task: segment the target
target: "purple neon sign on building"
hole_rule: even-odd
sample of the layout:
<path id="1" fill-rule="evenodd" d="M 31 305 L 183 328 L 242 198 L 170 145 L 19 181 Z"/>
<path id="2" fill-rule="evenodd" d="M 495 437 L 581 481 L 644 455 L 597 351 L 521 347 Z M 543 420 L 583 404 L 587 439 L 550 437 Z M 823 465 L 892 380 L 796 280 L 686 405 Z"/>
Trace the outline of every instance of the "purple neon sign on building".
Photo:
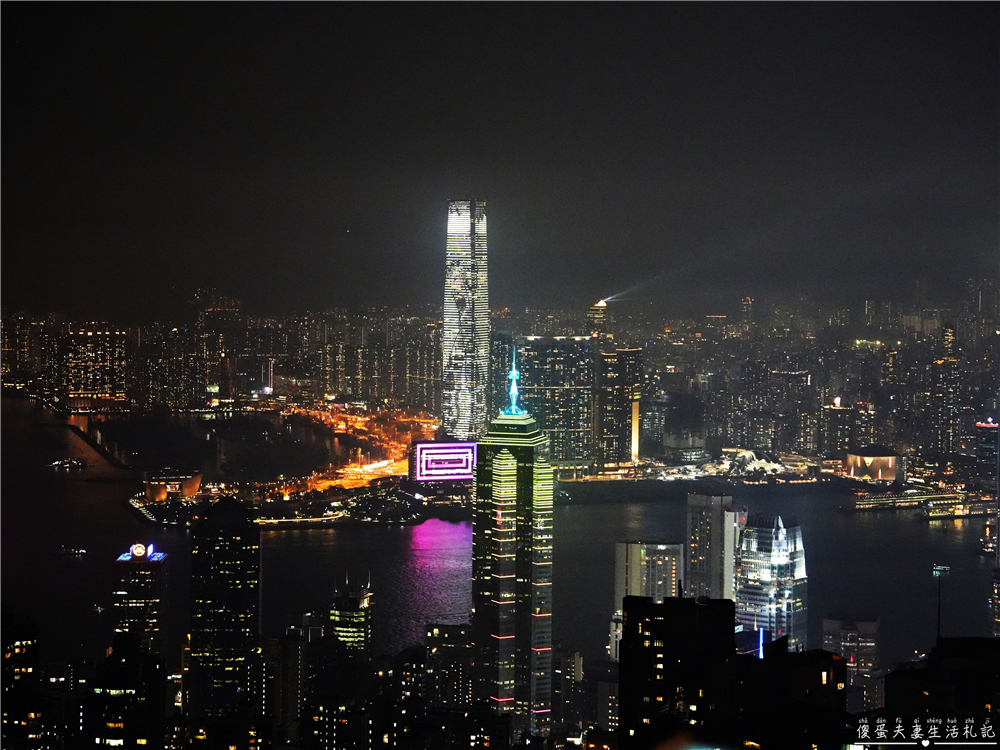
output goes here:
<path id="1" fill-rule="evenodd" d="M 477 445 L 474 441 L 463 443 L 435 443 L 417 444 L 415 453 L 416 469 L 415 477 L 417 481 L 466 480 L 474 478 L 474 470 L 477 454 Z"/>

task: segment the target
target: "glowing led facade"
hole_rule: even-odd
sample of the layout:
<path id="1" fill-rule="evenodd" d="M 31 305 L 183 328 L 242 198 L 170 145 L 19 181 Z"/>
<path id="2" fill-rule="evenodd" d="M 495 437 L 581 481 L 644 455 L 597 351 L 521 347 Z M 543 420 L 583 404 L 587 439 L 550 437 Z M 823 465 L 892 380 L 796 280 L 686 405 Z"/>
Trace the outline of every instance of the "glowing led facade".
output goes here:
<path id="1" fill-rule="evenodd" d="M 474 468 L 476 463 L 477 449 L 476 443 L 422 443 L 416 445 L 414 457 L 416 466 L 415 477 L 416 481 L 469 480 L 474 478 Z"/>
<path id="2" fill-rule="evenodd" d="M 487 422 L 487 394 L 489 379 L 489 324 L 487 258 L 487 227 L 485 202 L 476 200 L 450 200 L 448 206 L 447 246 L 443 332 L 442 337 L 443 378 L 443 427 L 449 435 L 459 440 L 473 440 L 483 435 Z"/>
<path id="3" fill-rule="evenodd" d="M 882 450 L 870 446 L 864 449 L 848 452 L 844 461 L 847 474 L 852 478 L 867 481 L 884 481 L 891 482 L 905 480 L 905 473 L 899 457 L 895 452 Z"/>
<path id="4" fill-rule="evenodd" d="M 473 599 L 472 628 L 475 658 L 473 697 L 489 702 L 495 713 L 512 714 L 515 734 L 525 730 L 542 735 L 549 725 L 551 708 L 552 636 L 552 525 L 553 471 L 548 458 L 548 440 L 534 420 L 514 403 L 491 423 L 490 430 L 480 442 L 475 488 L 473 526 Z"/>
<path id="5" fill-rule="evenodd" d="M 737 575 L 737 620 L 746 628 L 768 630 L 775 639 L 788 635 L 790 650 L 805 650 L 807 642 L 807 581 L 804 549 L 800 527 L 793 522 L 786 526 L 781 517 L 751 513 L 742 536 L 739 571 Z"/>

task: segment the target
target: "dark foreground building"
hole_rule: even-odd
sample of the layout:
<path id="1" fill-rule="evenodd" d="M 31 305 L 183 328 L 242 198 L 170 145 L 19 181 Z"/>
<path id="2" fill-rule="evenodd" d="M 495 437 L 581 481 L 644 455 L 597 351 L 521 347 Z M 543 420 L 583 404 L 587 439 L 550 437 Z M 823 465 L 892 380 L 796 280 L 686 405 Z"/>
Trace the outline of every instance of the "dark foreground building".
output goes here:
<path id="1" fill-rule="evenodd" d="M 213 503 L 206 503 L 199 509 L 192 529 L 190 667 L 185 679 L 188 716 L 205 722 L 220 738 L 233 738 L 231 744 L 242 746 L 250 719 L 260 713 L 263 676 L 259 646 L 259 612 L 260 532 L 243 506 L 234 497 L 224 497 Z"/>

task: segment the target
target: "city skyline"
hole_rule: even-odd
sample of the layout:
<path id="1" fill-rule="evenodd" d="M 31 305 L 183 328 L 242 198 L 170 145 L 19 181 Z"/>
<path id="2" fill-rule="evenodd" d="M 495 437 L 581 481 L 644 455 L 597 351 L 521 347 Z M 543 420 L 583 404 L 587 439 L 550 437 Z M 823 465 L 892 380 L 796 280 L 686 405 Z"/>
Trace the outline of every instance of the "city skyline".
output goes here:
<path id="1" fill-rule="evenodd" d="M 597 299 L 646 299 L 681 306 L 777 292 L 899 298 L 921 278 L 931 300 L 952 294 L 964 277 L 997 274 L 998 49 L 994 5 L 748 6 L 677 6 L 572 8 L 476 6 L 460 20 L 435 7 L 281 6 L 98 9 L 87 5 L 57 14 L 47 7 L 8 6 L 4 32 L 6 127 L 4 307 L 94 319 L 171 317 L 196 286 L 218 286 L 262 312 L 385 304 L 438 304 L 446 230 L 439 206 L 459 194 L 490 201 L 494 308 L 591 304 Z M 469 69 L 474 105 L 461 107 L 452 92 L 458 70 Z M 458 30 L 467 23 L 480 29 L 475 41 Z"/>
<path id="2" fill-rule="evenodd" d="M 1000 8 L 994 4 L 526 4 L 7 5 L 3 32 L 7 113 L 0 377 L 3 387 L 5 745 L 343 749 L 412 746 L 653 748 L 675 738 L 713 746 L 837 747 L 914 716 L 914 740 L 939 727 L 992 732 L 1000 649 L 1000 549 L 997 532 L 1000 398 Z"/>

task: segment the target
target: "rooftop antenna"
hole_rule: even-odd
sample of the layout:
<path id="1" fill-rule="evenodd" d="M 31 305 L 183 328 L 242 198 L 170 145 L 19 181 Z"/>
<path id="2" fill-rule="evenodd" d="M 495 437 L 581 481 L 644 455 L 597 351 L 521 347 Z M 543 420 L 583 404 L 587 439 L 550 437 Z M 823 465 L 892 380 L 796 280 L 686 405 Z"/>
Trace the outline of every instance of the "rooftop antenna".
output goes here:
<path id="1" fill-rule="evenodd" d="M 520 374 L 516 367 L 516 344 L 512 352 L 512 358 L 511 369 L 508 378 L 511 381 L 509 390 L 510 402 L 510 406 L 501 414 L 512 415 L 524 415 L 528 413 L 517 406 L 517 401 L 519 394 L 517 384 Z"/>

